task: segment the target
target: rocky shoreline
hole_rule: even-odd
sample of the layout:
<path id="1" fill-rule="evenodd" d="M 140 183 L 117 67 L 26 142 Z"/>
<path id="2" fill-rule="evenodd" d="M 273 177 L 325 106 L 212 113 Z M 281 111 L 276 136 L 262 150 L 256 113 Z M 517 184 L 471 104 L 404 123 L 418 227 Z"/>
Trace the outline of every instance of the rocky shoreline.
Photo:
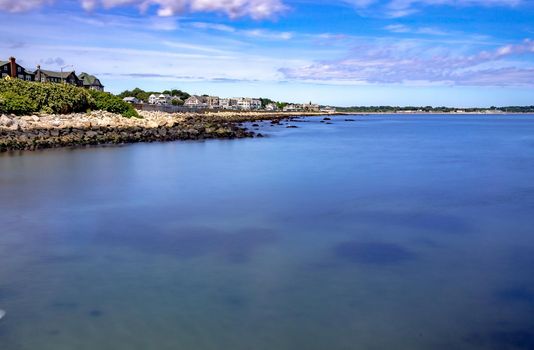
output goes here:
<path id="1" fill-rule="evenodd" d="M 0 115 L 0 152 L 19 150 L 33 150 L 51 148 L 107 144 L 185 140 L 224 139 L 244 138 L 258 136 L 240 125 L 240 123 L 264 120 L 279 120 L 303 115 L 295 113 L 268 113 L 252 112 L 234 113 L 230 112 L 208 113 L 184 113 L 172 114 L 160 112 L 140 112 L 141 118 L 125 118 L 119 115 L 101 111 L 97 111 L 85 114 L 16 116 L 6 115 Z"/>

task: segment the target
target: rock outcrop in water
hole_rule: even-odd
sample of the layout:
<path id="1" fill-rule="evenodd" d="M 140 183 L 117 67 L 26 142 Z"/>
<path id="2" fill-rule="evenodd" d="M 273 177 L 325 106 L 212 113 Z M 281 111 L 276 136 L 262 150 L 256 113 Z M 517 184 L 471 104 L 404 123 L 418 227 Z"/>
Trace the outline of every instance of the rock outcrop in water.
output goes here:
<path id="1" fill-rule="evenodd" d="M 109 144 L 180 140 L 194 140 L 216 138 L 236 138 L 251 137 L 255 134 L 224 120 L 217 120 L 213 118 L 198 119 L 193 117 L 159 113 L 143 113 L 143 118 L 126 118 L 111 113 L 98 111 L 89 114 L 47 115 L 19 117 L 4 115 L 0 116 L 0 151 L 17 150 L 32 150 L 44 148 L 86 145 Z"/>
<path id="2" fill-rule="evenodd" d="M 238 124 L 244 122 L 251 122 L 269 119 L 278 124 L 281 119 L 295 116 L 287 113 L 269 114 L 254 112 L 182 113 L 176 114 L 140 111 L 141 118 L 129 118 L 103 111 L 97 111 L 85 114 L 53 115 L 36 115 L 19 117 L 12 115 L 0 115 L 0 152 L 15 150 L 33 150 L 47 148 L 80 146 L 89 145 L 184 140 L 225 139 L 253 137 L 254 134 Z"/>

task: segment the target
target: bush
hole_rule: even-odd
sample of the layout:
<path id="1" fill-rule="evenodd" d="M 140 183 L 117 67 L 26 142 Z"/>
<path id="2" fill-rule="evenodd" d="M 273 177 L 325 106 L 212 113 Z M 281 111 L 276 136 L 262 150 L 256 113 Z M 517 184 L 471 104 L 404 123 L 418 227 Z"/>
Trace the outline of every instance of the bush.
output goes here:
<path id="1" fill-rule="evenodd" d="M 13 114 L 20 115 L 27 115 L 33 113 L 37 110 L 36 103 L 30 99 L 25 96 L 23 96 L 11 91 L 7 91 L 5 92 L 0 92 L 0 112 Z"/>
<path id="2" fill-rule="evenodd" d="M 118 97 L 111 94 L 97 91 L 92 91 L 79 87 L 68 84 L 61 84 L 34 82 L 29 82 L 17 79 L 11 80 L 0 80 L 0 113 L 10 113 L 20 115 L 26 115 L 39 112 L 54 114 L 64 114 L 82 112 L 89 110 L 103 110 L 121 114 L 126 117 L 138 117 L 138 115 L 131 105 L 127 104 Z"/>
<path id="3" fill-rule="evenodd" d="M 92 97 L 85 89 L 76 87 L 68 84 L 59 84 L 32 82 L 28 82 L 17 79 L 7 81 L 5 80 L 0 81 L 0 94 L 8 94 L 10 99 L 16 98 L 15 96 L 32 101 L 33 108 L 29 110 L 12 111 L 11 113 L 17 114 L 41 112 L 48 113 L 63 114 L 75 112 L 83 112 L 90 108 L 93 103 Z"/>
<path id="4" fill-rule="evenodd" d="M 104 110 L 109 112 L 123 115 L 125 117 L 139 117 L 137 111 L 129 104 L 124 101 L 118 97 L 109 93 L 93 90 L 89 90 L 90 94 L 94 101 L 94 109 L 100 110 Z"/>

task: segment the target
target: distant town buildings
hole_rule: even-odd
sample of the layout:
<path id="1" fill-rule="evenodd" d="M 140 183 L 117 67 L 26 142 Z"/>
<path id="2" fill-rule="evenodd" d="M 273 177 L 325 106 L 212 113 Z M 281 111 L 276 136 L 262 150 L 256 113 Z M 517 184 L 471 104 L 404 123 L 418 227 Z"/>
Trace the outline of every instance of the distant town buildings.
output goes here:
<path id="1" fill-rule="evenodd" d="M 104 91 L 104 87 L 98 78 L 87 73 L 82 73 L 78 76 L 74 71 L 60 72 L 42 69 L 38 64 L 36 71 L 31 71 L 23 67 L 17 63 L 15 58 L 11 57 L 8 61 L 0 61 L 0 74 L 2 79 L 8 78 L 13 78 L 28 81 L 33 81 L 47 83 L 65 83 L 93 90 Z"/>
<path id="2" fill-rule="evenodd" d="M 193 109 L 212 109 L 235 110 L 258 110 L 262 108 L 262 104 L 261 99 L 240 97 L 238 98 L 220 98 L 216 96 L 203 96 L 193 95 L 185 101 L 184 106 Z"/>

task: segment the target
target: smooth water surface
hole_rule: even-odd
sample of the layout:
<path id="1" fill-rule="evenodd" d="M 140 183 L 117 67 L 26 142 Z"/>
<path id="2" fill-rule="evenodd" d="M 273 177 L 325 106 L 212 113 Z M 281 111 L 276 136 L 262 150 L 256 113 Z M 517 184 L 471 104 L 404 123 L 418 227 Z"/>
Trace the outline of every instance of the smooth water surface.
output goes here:
<path id="1" fill-rule="evenodd" d="M 534 116 L 354 116 L 352 122 L 336 116 L 330 125 L 315 117 L 294 124 L 298 130 L 263 123 L 260 130 L 270 137 L 248 140 L 140 144 L 117 147 L 51 150 L 0 155 L 0 308 L 8 312 L 0 322 L 0 350 L 182 350 L 534 349 Z"/>

